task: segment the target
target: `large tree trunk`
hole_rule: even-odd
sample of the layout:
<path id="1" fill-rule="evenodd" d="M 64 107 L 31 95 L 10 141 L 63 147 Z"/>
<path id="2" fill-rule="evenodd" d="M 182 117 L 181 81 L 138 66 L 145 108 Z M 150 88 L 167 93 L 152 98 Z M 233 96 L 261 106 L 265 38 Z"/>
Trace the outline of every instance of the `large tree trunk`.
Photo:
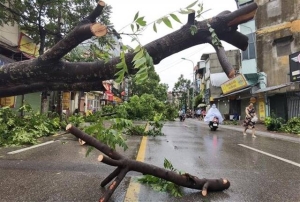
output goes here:
<path id="1" fill-rule="evenodd" d="M 103 87 L 101 82 L 104 80 L 113 79 L 117 69 L 115 68 L 116 64 L 120 62 L 120 58 L 114 58 L 106 63 L 104 61 L 86 62 L 78 62 L 70 63 L 60 59 L 79 44 L 93 36 L 101 37 L 108 32 L 105 26 L 95 22 L 96 17 L 100 15 L 105 4 L 104 2 L 100 1 L 94 11 L 73 29 L 65 38 L 61 40 L 52 48 L 40 56 L 36 59 L 7 64 L 0 68 L 0 97 L 24 94 L 33 92 L 59 90 L 71 91 L 86 90 L 84 91 L 95 90 L 102 90 Z M 248 21 L 254 17 L 257 7 L 256 3 L 252 3 L 241 8 L 233 12 L 226 11 L 208 20 L 194 22 L 194 13 L 189 15 L 187 23 L 180 29 L 171 33 L 144 46 L 153 59 L 154 64 L 158 64 L 163 59 L 173 54 L 196 45 L 206 43 L 211 43 L 211 34 L 208 29 L 207 22 L 209 22 L 211 26 L 215 31 L 219 38 L 243 50 L 247 49 L 248 43 L 248 37 L 236 31 L 238 24 Z M 233 77 L 235 73 L 231 65 L 224 55 L 224 49 L 218 47 L 216 48 L 222 67 L 229 78 Z M 126 62 L 130 73 L 135 73 L 132 62 L 134 55 L 133 53 L 126 53 Z M 190 31 L 190 25 L 195 24 L 198 28 L 197 34 L 192 35 Z"/>
<path id="2" fill-rule="evenodd" d="M 105 144 L 79 130 L 79 129 L 69 124 L 66 128 L 66 130 L 85 142 L 89 145 L 94 147 L 107 156 L 101 155 L 98 157 L 98 161 L 102 162 L 111 166 L 117 167 L 114 171 L 101 182 L 102 187 L 106 186 L 107 184 L 111 182 L 110 186 L 108 188 L 105 193 L 100 199 L 99 201 L 103 202 L 108 201 L 113 193 L 125 176 L 129 171 L 134 171 L 139 172 L 143 174 L 147 174 L 161 178 L 174 183 L 180 186 L 201 190 L 201 195 L 206 196 L 208 191 L 222 191 L 230 187 L 230 182 L 226 179 L 221 178 L 219 179 L 205 179 L 207 178 L 199 179 L 198 177 L 191 175 L 187 173 L 183 174 L 179 174 L 175 172 L 149 164 L 126 158 Z"/>

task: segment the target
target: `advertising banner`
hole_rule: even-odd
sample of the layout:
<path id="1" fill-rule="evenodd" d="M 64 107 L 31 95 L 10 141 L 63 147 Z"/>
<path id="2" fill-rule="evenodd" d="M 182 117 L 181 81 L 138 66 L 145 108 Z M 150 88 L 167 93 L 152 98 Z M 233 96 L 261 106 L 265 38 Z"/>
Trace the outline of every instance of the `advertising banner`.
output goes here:
<path id="1" fill-rule="evenodd" d="M 265 100 L 264 98 L 260 98 L 258 99 L 258 103 L 259 107 L 258 105 L 259 111 L 259 120 L 264 121 L 265 119 L 266 110 L 265 107 Z"/>
<path id="2" fill-rule="evenodd" d="M 235 77 L 227 81 L 221 85 L 221 87 L 223 94 L 227 94 L 244 88 L 248 86 L 248 83 L 244 76 L 241 74 L 240 74 Z"/>
<path id="3" fill-rule="evenodd" d="M 300 81 L 300 52 L 295 52 L 297 53 L 294 53 L 290 55 L 289 55 L 290 71 L 290 82 Z"/>
<path id="4" fill-rule="evenodd" d="M 21 50 L 22 52 L 27 54 L 33 57 L 37 57 L 38 55 L 38 47 L 33 41 L 33 40 L 23 33 L 20 34 L 19 45 L 20 52 Z"/>
<path id="5" fill-rule="evenodd" d="M 62 106 L 63 110 L 69 110 L 70 108 L 70 104 L 71 92 L 63 92 L 62 101 Z"/>
<path id="6" fill-rule="evenodd" d="M 12 97 L 8 97 L 0 98 L 0 103 L 1 107 L 3 107 L 7 106 L 11 108 L 14 108 L 15 106 L 15 96 L 10 96 Z"/>

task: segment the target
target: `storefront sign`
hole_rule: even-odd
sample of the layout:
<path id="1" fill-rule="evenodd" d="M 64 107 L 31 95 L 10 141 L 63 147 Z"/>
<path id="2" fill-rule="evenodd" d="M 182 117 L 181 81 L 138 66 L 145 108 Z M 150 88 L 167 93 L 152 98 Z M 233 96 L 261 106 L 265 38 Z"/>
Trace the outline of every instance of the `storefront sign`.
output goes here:
<path id="1" fill-rule="evenodd" d="M 221 85 L 221 87 L 223 94 L 227 94 L 243 88 L 244 88 L 248 86 L 248 84 L 245 78 L 242 74 L 239 75 L 227 81 Z"/>
<path id="2" fill-rule="evenodd" d="M 37 45 L 33 42 L 33 40 L 26 35 L 22 33 L 20 35 L 19 43 L 19 47 L 20 51 L 21 51 L 30 55 L 33 57 L 37 57 L 38 55 L 38 49 Z"/>
<path id="3" fill-rule="evenodd" d="M 259 114 L 259 120 L 264 121 L 265 119 L 266 110 L 265 109 L 265 99 L 263 98 L 259 98 L 258 102 Z"/>
<path id="4" fill-rule="evenodd" d="M 95 95 L 93 94 L 87 94 L 87 99 L 90 100 L 94 100 L 95 99 Z"/>
<path id="5" fill-rule="evenodd" d="M 63 110 L 69 110 L 70 108 L 70 102 L 71 92 L 63 92 L 62 101 L 62 106 Z"/>
<path id="6" fill-rule="evenodd" d="M 292 53 L 294 54 L 289 55 L 290 63 L 290 80 L 291 82 L 300 81 L 300 52 L 295 52 L 297 53 Z"/>
<path id="7" fill-rule="evenodd" d="M 116 96 L 115 97 L 114 95 L 113 100 L 118 103 L 122 103 L 122 99 Z"/>
<path id="8" fill-rule="evenodd" d="M 0 103 L 1 107 L 3 107 L 7 106 L 11 108 L 14 108 L 15 106 L 15 96 L 10 96 L 12 97 L 8 97 L 0 98 Z"/>

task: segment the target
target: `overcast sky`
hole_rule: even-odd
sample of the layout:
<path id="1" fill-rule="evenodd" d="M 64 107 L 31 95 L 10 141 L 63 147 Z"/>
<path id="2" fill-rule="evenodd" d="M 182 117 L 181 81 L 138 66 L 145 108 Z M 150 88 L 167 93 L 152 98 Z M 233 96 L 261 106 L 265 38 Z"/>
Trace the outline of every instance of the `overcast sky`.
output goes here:
<path id="1" fill-rule="evenodd" d="M 181 8 L 184 8 L 194 2 L 194 0 L 189 1 L 177 0 L 153 0 L 149 1 L 139 0 L 104 0 L 106 4 L 113 6 L 111 20 L 118 32 L 132 33 L 129 25 L 133 20 L 135 15 L 139 10 L 139 16 L 145 16 L 145 20 L 149 23 L 154 21 L 172 12 L 177 11 Z M 156 72 L 160 75 L 161 82 L 169 84 L 169 90 L 171 90 L 181 74 L 183 74 L 185 78 L 192 80 L 193 67 L 193 63 L 196 65 L 203 53 L 210 53 L 215 51 L 209 44 L 202 44 L 185 50 L 168 57 L 163 60 L 157 65 L 155 65 Z M 236 2 L 235 0 L 201 0 L 197 2 L 203 2 L 204 10 L 208 10 L 202 16 L 204 18 L 199 20 L 206 19 L 212 17 L 225 10 L 233 11 L 237 9 Z M 158 33 L 154 32 L 151 26 L 143 32 L 143 36 L 139 36 L 140 42 L 144 45 L 164 36 L 180 28 L 183 24 L 172 21 L 173 29 L 171 29 L 162 24 L 157 27 Z M 132 47 L 136 47 L 136 44 L 132 43 L 130 38 L 126 35 L 122 35 L 122 39 L 123 43 Z M 187 23 L 187 15 L 182 15 L 175 13 L 180 19 L 182 23 Z M 224 42 L 223 43 L 226 50 L 238 49 Z M 193 62 L 182 60 L 183 57 L 193 61 Z"/>

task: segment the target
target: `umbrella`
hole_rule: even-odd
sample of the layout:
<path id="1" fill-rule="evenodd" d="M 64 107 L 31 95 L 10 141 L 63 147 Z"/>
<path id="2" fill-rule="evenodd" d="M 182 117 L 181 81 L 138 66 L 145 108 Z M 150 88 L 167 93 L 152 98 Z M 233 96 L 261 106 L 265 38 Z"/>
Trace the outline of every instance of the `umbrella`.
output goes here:
<path id="1" fill-rule="evenodd" d="M 204 107 L 208 106 L 204 103 L 202 103 L 197 106 L 198 107 Z"/>

